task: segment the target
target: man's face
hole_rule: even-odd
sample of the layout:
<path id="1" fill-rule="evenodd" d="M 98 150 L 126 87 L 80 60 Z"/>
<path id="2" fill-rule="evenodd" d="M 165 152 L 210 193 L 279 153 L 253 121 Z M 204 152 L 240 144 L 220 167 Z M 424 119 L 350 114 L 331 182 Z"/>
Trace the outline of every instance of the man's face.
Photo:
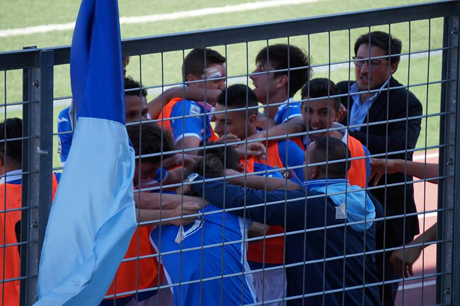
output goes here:
<path id="1" fill-rule="evenodd" d="M 332 127 L 333 123 L 337 121 L 338 115 L 336 111 L 333 99 L 324 98 L 326 99 L 307 101 L 303 102 L 302 107 L 302 113 L 304 124 L 308 132 L 313 131 L 327 129 Z M 319 133 L 315 133 L 308 135 L 312 141 L 321 136 L 325 136 L 329 133 L 326 131 Z"/>
<path id="2" fill-rule="evenodd" d="M 256 69 L 252 73 L 257 75 L 251 75 L 250 77 L 253 83 L 254 87 L 254 91 L 260 103 L 267 104 L 270 97 L 273 97 L 277 89 L 277 85 L 275 75 L 274 77 L 274 72 L 267 72 L 270 71 L 274 71 L 275 69 L 271 64 L 263 63 L 258 63 Z"/>
<path id="3" fill-rule="evenodd" d="M 252 125 L 256 118 L 256 115 L 248 115 L 248 118 L 246 118 L 246 111 L 230 111 L 233 109 L 228 109 L 224 106 L 220 104 L 216 104 L 215 111 L 218 112 L 223 111 L 227 111 L 224 113 L 219 113 L 215 114 L 215 126 L 214 131 L 220 138 L 226 134 L 233 134 L 242 140 L 246 138 L 246 130 L 248 130 L 247 136 L 250 136 L 249 131 L 249 127 Z"/>
<path id="4" fill-rule="evenodd" d="M 207 79 L 204 81 L 194 83 L 190 83 L 188 86 L 201 88 L 214 89 L 224 90 L 226 87 L 226 71 L 225 64 L 213 64 L 207 67 L 205 74 L 199 77 L 191 75 L 187 76 L 187 81 L 192 81 L 203 80 Z"/>
<path id="5" fill-rule="evenodd" d="M 155 179 L 155 173 L 157 169 L 161 166 L 160 163 L 155 164 L 147 162 L 141 162 L 139 167 L 139 163 L 140 162 L 136 161 L 135 173 L 134 174 L 133 183 L 136 187 L 139 183 L 139 180 Z"/>
<path id="6" fill-rule="evenodd" d="M 148 108 L 146 98 L 142 96 L 141 98 L 137 96 L 127 95 L 125 95 L 125 111 L 126 123 L 143 120 L 147 120 L 148 118 Z"/>
<path id="7" fill-rule="evenodd" d="M 361 44 L 354 60 L 359 64 L 355 66 L 355 75 L 357 84 L 360 91 L 363 91 L 371 89 L 376 89 L 380 88 L 393 73 L 397 71 L 398 63 L 396 62 L 390 65 L 388 57 L 384 58 L 376 58 L 374 57 L 386 56 L 385 50 L 379 47 L 371 46 L 369 50 L 369 44 Z M 362 65 L 361 67 L 357 66 Z"/>

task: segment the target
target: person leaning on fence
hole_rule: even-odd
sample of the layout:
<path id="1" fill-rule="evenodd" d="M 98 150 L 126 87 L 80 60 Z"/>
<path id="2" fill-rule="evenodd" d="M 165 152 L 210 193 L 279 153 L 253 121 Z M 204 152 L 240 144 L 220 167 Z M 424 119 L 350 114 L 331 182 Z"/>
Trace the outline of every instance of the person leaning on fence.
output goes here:
<path id="1" fill-rule="evenodd" d="M 283 44 L 274 44 L 260 50 L 255 59 L 256 67 L 250 77 L 253 81 L 254 89 L 260 103 L 266 105 L 263 115 L 259 114 L 259 126 L 265 130 L 251 136 L 250 139 L 266 139 L 267 137 L 282 136 L 287 134 L 299 133 L 304 132 L 305 129 L 302 124 L 300 102 L 294 102 L 293 97 L 309 79 L 310 75 L 310 64 L 308 56 L 302 49 L 293 45 Z M 303 149 L 302 142 L 300 137 L 296 137 L 292 139 Z"/>
<path id="2" fill-rule="evenodd" d="M 215 206 L 210 205 L 203 209 L 193 223 L 182 226 L 166 225 L 161 225 L 153 230 L 151 234 L 151 242 L 160 249 L 161 260 L 168 274 L 174 293 L 175 305 L 229 305 L 252 304 L 257 301 L 252 278 L 246 258 L 246 248 L 247 232 L 252 222 L 223 211 Z M 204 158 L 188 168 L 187 172 L 197 172 L 211 178 L 224 176 L 224 168 L 230 169 L 237 171 L 241 169 L 238 155 L 232 147 L 211 148 L 209 143 L 204 151 Z"/>
<path id="3" fill-rule="evenodd" d="M 348 110 L 348 118 L 343 123 L 349 126 L 349 134 L 360 141 L 374 154 L 397 152 L 404 152 L 415 148 L 421 129 L 422 106 L 418 99 L 392 76 L 397 71 L 402 45 L 401 41 L 384 32 L 377 31 L 362 35 L 356 41 L 354 47 L 355 56 L 353 60 L 355 67 L 356 82 L 343 81 L 338 84 L 342 93 L 347 94 L 342 99 L 342 103 Z M 387 217 L 397 217 L 385 221 L 385 225 L 377 230 L 377 249 L 384 250 L 376 254 L 377 269 L 379 280 L 393 280 L 399 278 L 389 260 L 392 253 L 384 249 L 400 246 L 411 242 L 415 235 L 419 233 L 418 215 L 408 216 L 404 215 L 416 212 L 413 187 L 410 183 L 413 178 L 404 174 L 398 173 L 389 175 L 379 183 L 397 186 L 376 188 L 372 192 L 384 205 Z M 384 305 L 393 305 L 398 289 L 398 282 L 387 283 L 380 288 Z M 387 155 L 387 157 L 412 160 L 412 152 Z"/>
<path id="4" fill-rule="evenodd" d="M 372 196 L 358 186 L 350 186 L 345 179 L 348 166 L 343 161 L 350 155 L 346 145 L 338 139 L 331 137 L 319 137 L 309 147 L 306 153 L 308 163 L 315 164 L 305 169 L 306 190 L 280 190 L 272 191 L 258 190 L 236 186 L 220 181 L 202 181 L 202 176 L 190 174 L 189 179 L 195 178 L 196 183 L 191 185 L 192 190 L 214 205 L 231 209 L 232 213 L 249 218 L 256 222 L 284 226 L 286 230 L 286 248 L 285 257 L 288 292 L 288 305 L 380 305 L 378 288 L 371 285 L 377 281 L 373 250 L 375 250 L 375 219 L 381 210 L 380 203 Z M 240 206 L 241 210 L 232 210 Z M 265 203 L 266 205 L 256 206 Z"/>
<path id="5" fill-rule="evenodd" d="M 197 148 L 204 143 L 218 139 L 214 132 L 210 123 L 209 113 L 212 109 L 212 105 L 204 102 L 187 100 L 181 97 L 177 97 L 168 102 L 164 107 L 158 117 L 160 126 L 165 129 L 171 131 L 176 149 Z M 214 50 L 207 48 L 195 48 L 185 57 L 182 69 L 183 75 L 183 80 L 188 87 L 193 87 L 224 90 L 225 86 L 226 69 L 225 65 L 226 59 L 221 54 Z M 196 154 L 196 150 L 186 153 Z"/>
<path id="6" fill-rule="evenodd" d="M 256 125 L 258 109 L 258 102 L 256 94 L 247 86 L 242 84 L 236 84 L 229 87 L 219 95 L 215 110 L 215 132 L 219 135 L 222 142 L 241 141 L 257 133 Z M 303 180 L 303 167 L 289 171 L 290 167 L 302 166 L 304 162 L 304 152 L 298 145 L 289 140 L 274 140 L 266 142 L 265 140 L 261 142 L 266 146 L 266 157 L 261 160 L 257 159 L 253 156 L 245 156 L 240 159 L 240 163 L 244 166 L 246 173 L 260 172 L 264 175 L 271 176 L 278 172 L 265 172 L 270 169 L 287 169 L 280 172 L 289 174 L 285 177 Z M 249 263 L 252 269 L 259 269 L 263 267 L 269 267 L 282 266 L 284 261 L 284 237 L 279 237 L 267 239 L 249 244 L 248 255 Z M 284 268 L 281 268 L 262 272 L 254 273 L 255 286 L 259 301 L 266 301 L 286 297 L 285 282 Z M 265 235 L 271 235 L 284 233 L 284 229 L 278 225 L 269 228 Z M 264 236 L 263 232 L 260 236 Z"/>
<path id="7" fill-rule="evenodd" d="M 142 120 L 150 119 L 148 112 L 148 108 L 146 99 L 147 93 L 146 89 L 141 88 L 141 84 L 130 77 L 124 77 L 125 99 L 125 117 L 126 123 Z M 71 147 L 73 136 L 73 132 L 76 125 L 75 111 L 72 105 L 60 111 L 58 118 L 58 152 L 60 155 L 61 162 L 64 166 Z"/>
<path id="8" fill-rule="evenodd" d="M 348 179 L 351 185 L 357 185 L 363 188 L 366 188 L 370 170 L 369 159 L 367 158 L 370 154 L 366 147 L 358 140 L 354 137 L 350 136 L 345 126 L 337 122 L 338 118 L 341 116 L 340 101 L 340 90 L 335 83 L 326 78 L 315 78 L 304 85 L 301 91 L 302 103 L 302 111 L 303 121 L 308 133 L 303 138 L 303 143 L 306 149 L 310 143 L 319 137 L 329 135 L 337 138 L 343 141 L 348 147 L 351 154 L 350 158 L 361 158 L 351 161 L 351 167 L 348 172 Z M 329 129 L 335 129 L 330 132 Z"/>
<path id="9" fill-rule="evenodd" d="M 23 135 L 22 126 L 22 120 L 18 118 L 9 118 L 0 124 L 0 173 L 2 176 L 0 182 L 0 246 L 0 273 L 2 282 L 0 285 L 0 305 L 19 305 L 19 280 L 9 281 L 11 279 L 20 277 L 20 247 L 17 245 L 20 240 L 21 225 L 22 189 L 22 139 Z M 53 173 L 51 190 L 53 199 L 57 188 L 59 175 Z"/>

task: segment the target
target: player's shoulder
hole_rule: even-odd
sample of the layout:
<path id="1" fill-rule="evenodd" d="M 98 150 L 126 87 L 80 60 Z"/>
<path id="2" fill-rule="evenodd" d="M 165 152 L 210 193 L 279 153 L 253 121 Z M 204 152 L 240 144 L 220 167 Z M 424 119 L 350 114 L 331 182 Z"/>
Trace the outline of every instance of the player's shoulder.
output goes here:
<path id="1" fill-rule="evenodd" d="M 195 101 L 190 100 L 186 99 L 182 99 L 182 100 L 176 102 L 174 106 L 173 107 L 172 113 L 175 114 L 193 115 L 197 115 L 203 113 L 203 111 L 202 106 L 201 106 Z"/>

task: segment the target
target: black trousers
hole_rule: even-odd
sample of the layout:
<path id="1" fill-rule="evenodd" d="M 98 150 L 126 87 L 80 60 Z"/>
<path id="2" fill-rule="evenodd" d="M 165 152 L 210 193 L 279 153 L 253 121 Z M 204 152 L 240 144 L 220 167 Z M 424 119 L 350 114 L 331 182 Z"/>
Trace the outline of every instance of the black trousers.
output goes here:
<path id="1" fill-rule="evenodd" d="M 381 252 L 376 254 L 375 261 L 376 259 L 377 277 L 380 282 L 386 281 L 390 281 L 395 280 L 400 278 L 397 274 L 390 260 L 392 252 L 385 252 Z M 395 283 L 390 283 L 379 286 L 380 298 L 382 302 L 382 305 L 389 306 L 393 306 L 395 302 L 397 293 L 398 292 L 399 282 L 393 282 Z"/>

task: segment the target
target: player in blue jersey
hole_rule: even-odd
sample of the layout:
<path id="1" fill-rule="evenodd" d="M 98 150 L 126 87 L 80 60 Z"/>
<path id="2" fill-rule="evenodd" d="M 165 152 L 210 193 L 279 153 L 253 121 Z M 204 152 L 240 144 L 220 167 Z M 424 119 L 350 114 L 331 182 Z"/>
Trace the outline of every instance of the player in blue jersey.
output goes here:
<path id="1" fill-rule="evenodd" d="M 246 258 L 246 249 L 247 231 L 252 222 L 225 212 L 212 205 L 202 210 L 200 216 L 196 218 L 194 223 L 183 227 L 162 225 L 153 230 L 151 234 L 151 241 L 158 250 L 170 281 L 173 286 L 175 305 L 230 305 L 251 304 L 257 302 L 252 277 Z M 232 148 L 228 148 L 226 155 L 226 165 L 224 166 L 220 158 L 207 150 L 204 159 L 194 165 L 188 172 L 193 172 L 197 171 L 209 177 L 223 177 L 225 168 L 230 167 L 234 170 L 238 170 L 238 155 Z"/>
<path id="2" fill-rule="evenodd" d="M 250 137 L 257 133 L 257 121 L 258 103 L 256 94 L 248 86 L 241 84 L 236 84 L 229 87 L 219 95 L 215 110 L 215 132 L 219 135 L 221 140 L 225 142 L 232 141 L 240 141 Z M 277 168 L 288 168 L 285 172 L 289 172 L 291 167 L 299 167 L 290 170 L 303 182 L 303 174 L 304 154 L 303 150 L 293 142 L 288 140 L 275 140 L 270 142 L 261 141 L 267 148 L 265 159 L 258 161 L 259 163 L 268 165 Z M 250 161 L 242 157 L 241 162 L 247 166 Z"/>
<path id="3" fill-rule="evenodd" d="M 126 123 L 142 120 L 150 119 L 148 112 L 147 102 L 146 98 L 147 94 L 146 90 L 141 88 L 141 84 L 129 77 L 124 77 L 125 97 L 125 107 Z M 64 165 L 70 150 L 71 145 L 76 122 L 74 109 L 71 105 L 60 112 L 58 116 L 58 152 L 60 156 L 61 162 Z"/>
<path id="4" fill-rule="evenodd" d="M 260 103 L 266 105 L 263 116 L 259 114 L 260 127 L 265 130 L 251 136 L 250 139 L 264 139 L 268 137 L 284 135 L 285 137 L 288 130 L 289 134 L 302 132 L 305 130 L 302 124 L 300 102 L 295 102 L 293 98 L 296 92 L 309 80 L 310 72 L 310 63 L 308 55 L 302 50 L 294 45 L 280 44 L 268 46 L 259 51 L 256 57 L 256 68 L 253 72 L 250 77 L 253 82 L 255 92 Z M 301 147 L 301 142 L 297 136 L 296 143 Z"/>
<path id="5" fill-rule="evenodd" d="M 217 140 L 217 136 L 214 133 L 210 124 L 210 118 L 208 114 L 212 110 L 212 105 L 204 102 L 188 100 L 180 97 L 171 100 L 164 107 L 158 117 L 160 126 L 172 132 L 176 149 L 198 148 L 199 146 L 207 141 Z M 226 69 L 225 65 L 226 59 L 216 51 L 208 48 L 195 48 L 185 57 L 182 69 L 184 83 L 189 87 L 223 90 L 225 87 Z M 196 153 L 196 151 L 189 151 L 190 155 Z"/>
<path id="6" fill-rule="evenodd" d="M 257 133 L 256 127 L 258 102 L 256 94 L 247 86 L 242 84 L 237 84 L 229 87 L 219 96 L 215 111 L 216 124 L 215 131 L 223 141 L 230 140 L 243 140 Z M 258 297 L 260 301 L 280 299 L 286 296 L 285 290 L 286 280 L 283 266 L 284 250 L 284 238 L 280 237 L 265 239 L 266 235 L 274 235 L 284 233 L 284 229 L 280 227 L 267 227 L 265 231 L 251 237 L 264 237 L 261 241 L 250 245 L 248 256 L 252 268 L 257 269 L 265 267 L 278 267 L 278 269 L 253 274 Z M 304 181 L 303 171 L 304 157 L 304 151 L 296 144 L 289 140 L 261 141 L 266 147 L 267 151 L 265 159 L 255 162 L 250 158 L 241 158 L 241 162 L 245 167 L 248 173 L 256 171 L 257 166 L 269 166 L 283 170 L 287 177 L 296 180 Z M 270 305 L 282 305 L 282 303 L 271 303 Z"/>

